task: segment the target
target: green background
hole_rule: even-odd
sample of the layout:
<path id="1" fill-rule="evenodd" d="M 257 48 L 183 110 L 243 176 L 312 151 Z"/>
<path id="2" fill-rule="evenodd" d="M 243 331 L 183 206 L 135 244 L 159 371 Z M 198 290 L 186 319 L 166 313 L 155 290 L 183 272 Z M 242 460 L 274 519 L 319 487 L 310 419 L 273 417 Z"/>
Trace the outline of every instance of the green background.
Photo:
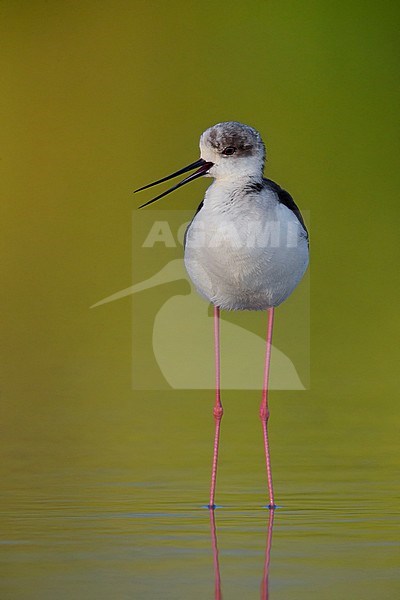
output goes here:
<path id="1" fill-rule="evenodd" d="M 207 498 L 212 429 L 210 392 L 134 391 L 131 384 L 132 336 L 130 298 L 90 311 L 92 303 L 132 284 L 131 211 L 148 196 L 132 196 L 134 188 L 197 159 L 198 134 L 217 121 L 236 120 L 255 126 L 267 141 L 267 174 L 291 192 L 301 208 L 309 211 L 311 227 L 311 388 L 305 392 L 275 393 L 272 397 L 271 437 L 277 494 L 285 508 L 276 517 L 270 581 L 276 598 L 342 598 L 351 583 L 354 598 L 396 597 L 394 519 L 399 519 L 394 484 L 400 461 L 395 419 L 398 414 L 398 246 L 399 214 L 398 121 L 399 79 L 398 56 L 399 7 L 397 2 L 253 1 L 249 2 L 31 1 L 0 2 L 2 247 L 1 270 L 1 391 L 5 448 L 1 466 L 6 518 L 4 598 L 103 597 L 171 598 L 212 596 L 212 566 L 207 557 L 208 543 L 197 540 L 209 516 L 195 510 L 174 521 L 177 506 L 200 506 Z M 219 488 L 220 502 L 232 508 L 229 519 L 220 511 L 223 581 L 233 597 L 255 597 L 263 561 L 253 548 L 251 534 L 263 531 L 265 516 L 250 509 L 261 505 L 265 487 L 256 393 L 227 393 Z M 208 182 L 199 181 L 167 198 L 162 208 L 195 209 Z M 128 520 L 136 502 L 140 514 L 163 503 L 164 522 Z M 177 548 L 190 554 L 182 572 L 179 559 Z M 291 297 L 289 314 L 296 315 L 296 295 Z M 246 518 L 233 507 L 248 507 Z M 138 548 L 138 559 L 129 555 L 132 547 Z M 120 545 L 131 534 L 136 542 Z M 147 303 L 156 302 L 149 290 Z"/>

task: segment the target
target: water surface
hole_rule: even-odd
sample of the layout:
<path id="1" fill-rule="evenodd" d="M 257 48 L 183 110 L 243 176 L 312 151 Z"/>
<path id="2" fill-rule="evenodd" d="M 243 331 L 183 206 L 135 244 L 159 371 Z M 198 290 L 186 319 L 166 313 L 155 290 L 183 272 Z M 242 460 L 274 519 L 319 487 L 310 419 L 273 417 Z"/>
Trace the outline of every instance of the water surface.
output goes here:
<path id="1" fill-rule="evenodd" d="M 68 421 L 60 422 L 60 411 L 49 406 L 46 415 L 36 413 L 32 406 L 25 420 L 7 431 L 8 450 L 1 468 L 8 473 L 7 484 L 2 477 L 3 499 L 3 598 L 18 600 L 56 598 L 215 598 L 215 579 L 212 532 L 209 512 L 204 506 L 207 502 L 213 425 L 208 403 L 197 394 L 189 393 L 190 415 L 186 411 L 183 391 L 180 398 L 155 401 L 149 393 L 145 403 L 124 401 L 94 410 L 70 403 Z M 301 393 L 291 400 L 277 397 L 272 403 L 271 438 L 275 484 L 279 508 L 275 510 L 269 573 L 269 599 L 395 598 L 399 587 L 399 517 L 398 496 L 390 458 L 393 443 L 391 419 L 375 422 L 367 412 L 357 416 L 357 426 L 341 419 L 334 410 L 326 412 L 323 420 L 311 401 L 300 407 Z M 262 586 L 269 517 L 266 505 L 266 487 L 256 395 L 251 395 L 247 403 L 226 396 L 215 520 L 222 595 L 226 598 L 267 598 Z"/>

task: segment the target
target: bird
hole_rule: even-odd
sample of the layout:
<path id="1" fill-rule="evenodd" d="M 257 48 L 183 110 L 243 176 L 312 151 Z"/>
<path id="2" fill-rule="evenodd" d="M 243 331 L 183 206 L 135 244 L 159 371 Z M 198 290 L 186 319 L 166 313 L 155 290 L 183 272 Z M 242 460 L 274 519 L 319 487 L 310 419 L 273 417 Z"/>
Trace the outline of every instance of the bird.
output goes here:
<path id="1" fill-rule="evenodd" d="M 209 177 L 214 179 L 187 228 L 184 243 L 184 263 L 189 276 L 200 295 L 213 305 L 214 319 L 215 387 L 215 403 L 213 409 L 215 428 L 211 477 L 209 508 L 214 511 L 221 424 L 223 412 L 220 389 L 220 310 L 247 310 L 268 312 L 262 396 L 259 413 L 262 425 L 270 510 L 276 509 L 271 464 L 268 425 L 270 415 L 268 398 L 270 361 L 275 308 L 285 301 L 299 284 L 309 264 L 309 234 L 300 210 L 289 193 L 272 180 L 264 177 L 266 147 L 259 132 L 251 126 L 235 121 L 224 121 L 210 127 L 200 135 L 200 159 L 169 175 L 135 190 L 139 192 L 191 171 L 195 171 L 178 183 L 140 206 L 144 208 L 197 178 Z"/>

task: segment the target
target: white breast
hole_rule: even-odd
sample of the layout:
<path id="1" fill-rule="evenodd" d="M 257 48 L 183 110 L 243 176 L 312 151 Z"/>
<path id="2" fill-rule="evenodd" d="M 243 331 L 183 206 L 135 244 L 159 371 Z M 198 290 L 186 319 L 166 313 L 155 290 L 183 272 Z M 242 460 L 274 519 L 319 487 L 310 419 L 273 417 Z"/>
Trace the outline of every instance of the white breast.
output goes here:
<path id="1" fill-rule="evenodd" d="M 213 184 L 207 191 L 203 206 L 192 221 L 187 233 L 185 252 L 185 263 L 188 273 L 197 289 L 207 300 L 224 309 L 249 310 L 260 310 L 279 305 L 288 297 L 300 281 L 308 265 L 308 244 L 305 232 L 294 213 L 278 201 L 274 192 L 265 189 L 253 194 L 244 194 L 218 182 Z"/>

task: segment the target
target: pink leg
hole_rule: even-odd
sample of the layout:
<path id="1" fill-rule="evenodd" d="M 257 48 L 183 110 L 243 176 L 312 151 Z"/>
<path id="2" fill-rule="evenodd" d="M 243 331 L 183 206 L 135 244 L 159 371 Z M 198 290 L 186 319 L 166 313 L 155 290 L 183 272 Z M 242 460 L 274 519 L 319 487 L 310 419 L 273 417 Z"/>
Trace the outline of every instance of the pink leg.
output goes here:
<path id="1" fill-rule="evenodd" d="M 269 418 L 268 395 L 268 389 L 269 373 L 271 353 L 271 346 L 274 315 L 274 308 L 270 308 L 268 311 L 268 324 L 267 329 L 266 352 L 263 389 L 262 400 L 260 408 L 260 418 L 262 422 L 264 443 L 269 494 L 269 504 L 268 508 L 274 509 L 275 507 L 272 478 L 270 455 L 268 435 L 268 422 Z"/>
<path id="2" fill-rule="evenodd" d="M 219 334 L 220 328 L 220 308 L 215 306 L 214 309 L 214 330 L 215 352 L 216 384 L 216 397 L 213 412 L 215 423 L 215 428 L 214 449 L 211 480 L 210 499 L 208 508 L 213 509 L 216 507 L 214 502 L 216 482 L 219 442 L 221 420 L 223 415 L 223 409 L 220 397 L 220 338 Z"/>

